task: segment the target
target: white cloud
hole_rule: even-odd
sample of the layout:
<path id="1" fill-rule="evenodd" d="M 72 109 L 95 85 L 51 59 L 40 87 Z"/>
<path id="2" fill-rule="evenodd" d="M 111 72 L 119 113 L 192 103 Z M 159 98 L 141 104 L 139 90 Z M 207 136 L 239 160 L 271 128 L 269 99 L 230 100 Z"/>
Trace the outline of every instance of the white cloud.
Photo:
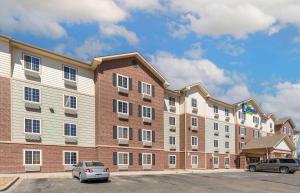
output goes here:
<path id="1" fill-rule="evenodd" d="M 246 50 L 242 47 L 233 43 L 232 42 L 232 41 L 228 39 L 223 41 L 218 45 L 218 49 L 223 51 L 227 54 L 231 56 L 238 56 L 244 53 L 245 51 Z"/>
<path id="2" fill-rule="evenodd" d="M 241 83 L 239 84 L 233 85 L 232 87 L 227 90 L 222 90 L 224 91 L 223 93 L 219 93 L 218 95 L 220 99 L 229 103 L 233 103 L 241 101 L 247 99 L 251 97 L 251 94 L 248 88 L 245 84 Z"/>
<path id="3" fill-rule="evenodd" d="M 53 48 L 53 51 L 59 54 L 64 54 L 65 53 L 66 45 L 62 43 L 58 44 Z"/>
<path id="4" fill-rule="evenodd" d="M 162 5 L 161 5 L 159 0 L 116 0 L 120 5 L 128 9 L 135 10 L 151 11 L 155 10 L 162 9 Z"/>
<path id="5" fill-rule="evenodd" d="M 100 26 L 100 30 L 102 34 L 109 37 L 112 36 L 121 36 L 125 38 L 131 45 L 134 45 L 138 43 L 139 41 L 139 40 L 135 33 L 127 30 L 125 27 L 116 25 L 109 24 L 107 25 L 102 25 Z"/>
<path id="6" fill-rule="evenodd" d="M 200 43 L 196 43 L 194 44 L 193 44 L 191 49 L 186 51 L 185 53 L 184 51 L 185 56 L 186 56 L 193 59 L 198 59 L 202 57 L 204 51 L 203 50 L 201 47 Z"/>

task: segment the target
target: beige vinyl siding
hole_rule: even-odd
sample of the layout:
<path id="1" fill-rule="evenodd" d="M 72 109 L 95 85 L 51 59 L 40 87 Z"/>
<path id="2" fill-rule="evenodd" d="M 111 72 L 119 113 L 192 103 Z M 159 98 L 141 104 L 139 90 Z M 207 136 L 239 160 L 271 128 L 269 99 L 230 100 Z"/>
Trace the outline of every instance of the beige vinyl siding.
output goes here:
<path id="1" fill-rule="evenodd" d="M 215 139 L 219 141 L 218 143 L 219 149 L 219 153 L 223 154 L 226 153 L 225 145 L 225 141 L 229 141 L 230 149 L 230 154 L 235 154 L 235 129 L 234 124 L 229 123 L 220 121 L 214 119 L 206 118 L 205 121 L 205 146 L 206 150 L 204 150 L 208 153 L 213 153 L 214 151 L 214 141 Z M 219 127 L 218 125 L 219 136 L 214 136 L 214 122 L 218 123 Z M 226 138 L 225 135 L 225 125 L 228 125 L 229 127 L 229 131 L 230 135 L 229 138 Z"/>
<path id="2" fill-rule="evenodd" d="M 12 83 L 12 111 L 13 109 L 12 126 L 13 131 L 12 134 L 12 140 L 16 142 L 25 142 L 24 129 L 24 117 L 30 117 L 40 119 L 41 121 L 42 143 L 45 144 L 58 144 L 62 145 L 65 144 L 65 139 L 63 135 L 63 128 L 64 122 L 77 124 L 78 145 L 89 146 L 93 146 L 95 145 L 94 106 L 94 97 L 91 96 L 81 95 L 77 93 L 66 92 L 62 90 L 25 83 L 21 81 L 13 80 Z M 23 91 L 25 85 L 37 88 L 41 88 L 41 112 L 27 111 L 24 106 Z M 63 105 L 63 94 L 68 94 L 77 96 L 77 102 L 78 116 L 77 118 L 65 116 Z M 49 108 L 53 108 L 54 112 L 51 112 Z"/>
<path id="3" fill-rule="evenodd" d="M 41 79 L 40 83 L 44 85 L 61 88 L 65 88 L 63 76 L 63 65 L 69 66 L 77 69 L 77 92 L 84 93 L 90 95 L 94 95 L 94 74 L 92 70 L 85 69 L 70 65 L 66 63 L 60 62 L 60 61 L 45 57 L 39 55 L 15 48 L 13 51 L 13 77 L 17 79 L 26 80 L 26 77 L 24 73 L 23 66 L 23 55 L 24 53 L 38 57 L 41 59 L 40 71 L 40 75 Z"/>
<path id="4" fill-rule="evenodd" d="M 6 77 L 10 76 L 10 72 L 11 60 L 9 49 L 9 43 L 0 40 L 0 76 L 6 76 Z"/>
<path id="5" fill-rule="evenodd" d="M 179 119 L 179 115 L 178 115 L 174 113 L 170 113 L 166 111 L 164 113 L 164 147 L 165 151 L 169 151 L 170 150 L 169 141 L 169 136 L 175 136 L 176 144 L 176 151 L 179 151 L 180 138 L 179 137 L 179 125 L 180 127 Z M 175 126 L 176 124 L 176 132 L 172 131 L 170 131 L 169 122 L 169 118 L 170 116 L 174 116 L 176 121 Z"/>

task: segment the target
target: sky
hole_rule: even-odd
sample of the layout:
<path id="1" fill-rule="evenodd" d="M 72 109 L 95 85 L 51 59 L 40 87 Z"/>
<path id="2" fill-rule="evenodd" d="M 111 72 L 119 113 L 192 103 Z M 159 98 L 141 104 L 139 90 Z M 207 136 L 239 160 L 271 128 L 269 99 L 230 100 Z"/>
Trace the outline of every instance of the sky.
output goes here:
<path id="1" fill-rule="evenodd" d="M 200 82 L 208 89 L 212 96 L 230 103 L 253 97 L 266 113 L 273 112 L 279 117 L 284 116 L 291 116 L 300 128 L 300 20 L 300 0 L 294 0 L 202 0 L 87 0 L 83 1 L 61 0 L 44 1 L 36 0 L 1 0 L 0 15 L 0 33 L 25 42 L 88 62 L 94 57 L 135 51 L 139 52 L 167 78 L 171 84 L 170 88 L 180 88 L 191 83 Z"/>

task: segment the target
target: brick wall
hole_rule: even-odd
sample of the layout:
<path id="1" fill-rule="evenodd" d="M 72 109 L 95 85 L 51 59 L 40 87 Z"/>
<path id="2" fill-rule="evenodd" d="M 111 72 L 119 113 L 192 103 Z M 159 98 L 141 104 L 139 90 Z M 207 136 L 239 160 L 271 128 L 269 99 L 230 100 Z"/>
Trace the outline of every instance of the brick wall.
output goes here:
<path id="1" fill-rule="evenodd" d="M 10 79 L 2 77 L 0 77 L 0 141 L 10 141 L 11 139 L 11 100 L 10 83 Z"/>

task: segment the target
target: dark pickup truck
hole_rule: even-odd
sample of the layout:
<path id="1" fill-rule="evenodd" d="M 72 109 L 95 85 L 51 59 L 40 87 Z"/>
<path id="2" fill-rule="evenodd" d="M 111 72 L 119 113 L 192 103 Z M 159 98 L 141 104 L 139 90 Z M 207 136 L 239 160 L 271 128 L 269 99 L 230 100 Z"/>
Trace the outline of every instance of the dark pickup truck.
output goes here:
<path id="1" fill-rule="evenodd" d="M 280 172 L 285 174 L 288 173 L 295 173 L 298 169 L 299 171 L 299 166 L 297 161 L 296 159 L 288 158 L 271 158 L 273 159 L 263 160 L 262 160 L 256 163 L 253 163 L 249 164 L 248 168 L 250 172 L 261 171 L 265 171 Z"/>

